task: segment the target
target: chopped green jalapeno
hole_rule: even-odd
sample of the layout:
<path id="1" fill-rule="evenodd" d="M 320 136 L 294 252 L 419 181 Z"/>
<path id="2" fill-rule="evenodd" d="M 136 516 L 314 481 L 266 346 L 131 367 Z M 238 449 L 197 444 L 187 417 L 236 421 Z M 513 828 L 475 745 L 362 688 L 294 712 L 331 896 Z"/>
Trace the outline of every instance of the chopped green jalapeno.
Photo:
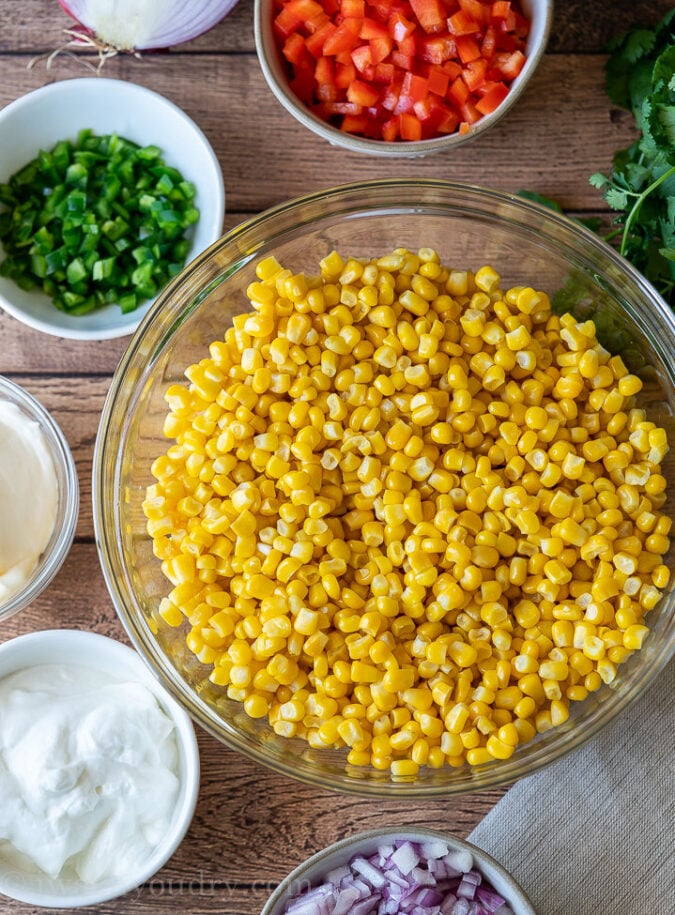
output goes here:
<path id="1" fill-rule="evenodd" d="M 160 149 L 153 145 L 142 147 L 116 135 L 98 136 L 86 129 L 79 133 L 75 142 L 61 141 L 48 151 L 42 151 L 0 187 L 0 240 L 7 256 L 0 264 L 0 275 L 10 278 L 23 289 L 42 288 L 59 308 L 71 314 L 83 314 L 113 302 L 125 313 L 133 311 L 146 299 L 155 296 L 185 264 L 190 244 L 185 234 L 200 216 L 194 204 L 195 188 L 180 172 L 164 163 Z"/>

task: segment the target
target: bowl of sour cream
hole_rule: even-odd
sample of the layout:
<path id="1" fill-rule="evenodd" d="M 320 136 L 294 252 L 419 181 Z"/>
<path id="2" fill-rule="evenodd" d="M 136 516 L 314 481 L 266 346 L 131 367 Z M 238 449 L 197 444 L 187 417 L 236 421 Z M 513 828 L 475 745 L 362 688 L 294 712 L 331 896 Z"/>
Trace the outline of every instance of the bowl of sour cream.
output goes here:
<path id="1" fill-rule="evenodd" d="M 30 603 L 47 587 L 62 565 L 72 544 L 78 516 L 79 500 L 78 478 L 73 458 L 67 442 L 59 427 L 46 409 L 22 387 L 0 375 L 0 620 L 8 618 Z"/>
<path id="2" fill-rule="evenodd" d="M 200 765 L 194 729 L 188 716 L 156 681 L 137 654 L 125 645 L 95 633 L 72 630 L 47 630 L 10 639 L 0 647 L 0 894 L 37 906 L 71 908 L 100 903 L 130 891 L 154 875 L 176 851 L 192 821 L 198 793 Z"/>

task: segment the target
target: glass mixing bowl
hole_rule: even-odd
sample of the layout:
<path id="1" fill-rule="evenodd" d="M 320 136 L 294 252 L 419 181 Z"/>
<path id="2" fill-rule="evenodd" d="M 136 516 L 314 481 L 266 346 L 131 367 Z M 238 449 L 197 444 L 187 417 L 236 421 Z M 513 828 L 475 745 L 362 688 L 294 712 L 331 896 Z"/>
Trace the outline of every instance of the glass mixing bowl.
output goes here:
<path id="1" fill-rule="evenodd" d="M 233 315 L 251 310 L 245 292 L 261 259 L 273 255 L 294 271 L 316 272 L 318 260 L 334 249 L 353 256 L 379 256 L 399 246 L 436 248 L 445 264 L 474 269 L 489 263 L 502 274 L 503 289 L 523 282 L 551 292 L 565 307 L 574 303 L 578 318 L 595 317 L 600 333 L 644 379 L 650 418 L 667 429 L 672 443 L 675 439 L 674 316 L 654 290 L 629 264 L 591 233 L 570 220 L 511 195 L 439 181 L 385 180 L 352 185 L 313 194 L 277 207 L 239 226 L 201 255 L 166 289 L 133 337 L 115 375 L 103 412 L 94 457 L 94 518 L 100 558 L 114 605 L 136 648 L 173 695 L 205 729 L 229 746 L 289 777 L 332 790 L 372 796 L 425 797 L 471 792 L 515 780 L 547 765 L 586 742 L 642 692 L 671 656 L 675 645 L 675 598 L 669 592 L 648 616 L 650 631 L 642 648 L 621 665 L 613 683 L 572 704 L 569 720 L 519 747 L 510 759 L 472 768 L 422 768 L 416 777 L 392 780 L 389 773 L 347 765 L 344 752 L 312 749 L 303 741 L 278 737 L 265 719 L 253 720 L 208 679 L 209 668 L 202 666 L 186 647 L 184 630 L 168 627 L 158 614 L 159 601 L 170 590 L 152 550 L 142 506 L 153 460 L 168 448 L 161 431 L 167 408 L 163 395 L 169 385 L 183 381 L 184 369 L 206 355 L 209 342 L 223 337 Z M 665 461 L 669 484 L 675 481 L 674 465 Z"/>

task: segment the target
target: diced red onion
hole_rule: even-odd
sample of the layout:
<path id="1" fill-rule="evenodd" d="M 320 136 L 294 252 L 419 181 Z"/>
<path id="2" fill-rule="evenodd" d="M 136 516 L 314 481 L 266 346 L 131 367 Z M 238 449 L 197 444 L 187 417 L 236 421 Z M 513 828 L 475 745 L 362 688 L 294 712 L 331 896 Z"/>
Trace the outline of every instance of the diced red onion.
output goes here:
<path id="1" fill-rule="evenodd" d="M 390 860 L 398 869 L 401 873 L 406 876 L 412 872 L 420 860 L 419 854 L 411 842 L 405 842 L 391 855 Z"/>
<path id="2" fill-rule="evenodd" d="M 486 886 L 480 886 L 476 892 L 476 897 L 482 906 L 487 912 L 492 913 L 497 912 L 504 903 L 502 897 Z"/>
<path id="3" fill-rule="evenodd" d="M 425 842 L 420 844 L 420 855 L 422 859 L 429 861 L 445 857 L 448 853 L 448 846 L 441 840 Z"/>
<path id="4" fill-rule="evenodd" d="M 422 843 L 402 841 L 393 844 L 384 844 L 367 857 L 362 854 L 355 855 L 349 864 L 328 871 L 325 882 L 290 901 L 285 910 L 285 915 L 410 915 L 514 915 L 505 901 L 473 866 L 473 857 L 469 851 L 452 851 L 441 841 Z"/>
<path id="5" fill-rule="evenodd" d="M 411 873 L 411 879 L 419 886 L 435 886 L 436 881 L 432 873 L 427 868 L 416 866 Z"/>
<path id="6" fill-rule="evenodd" d="M 377 889 L 381 889 L 386 883 L 386 876 L 372 864 L 364 858 L 360 857 L 355 857 L 351 863 L 351 868 L 355 871 L 363 876 L 371 885 Z"/>
<path id="7" fill-rule="evenodd" d="M 182 0 L 58 0 L 62 8 L 86 30 L 85 34 L 89 35 L 103 47 L 120 50 L 137 50 L 164 49 L 190 40 L 211 28 L 233 8 L 238 0 L 191 0 L 190 4 Z"/>
<path id="8" fill-rule="evenodd" d="M 477 887 L 480 882 L 480 876 L 475 870 L 464 874 L 457 889 L 457 895 L 471 900 L 475 897 Z"/>

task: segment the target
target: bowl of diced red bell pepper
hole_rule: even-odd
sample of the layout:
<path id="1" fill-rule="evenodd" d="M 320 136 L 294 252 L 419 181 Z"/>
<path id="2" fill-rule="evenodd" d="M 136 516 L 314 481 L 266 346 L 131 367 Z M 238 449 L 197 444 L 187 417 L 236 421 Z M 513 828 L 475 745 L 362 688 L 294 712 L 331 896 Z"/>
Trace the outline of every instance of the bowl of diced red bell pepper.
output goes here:
<path id="1" fill-rule="evenodd" d="M 507 113 L 523 92 L 543 55 L 552 22 L 553 0 L 255 0 L 256 47 L 265 79 L 280 103 L 306 127 L 333 144 L 355 151 L 390 157 L 417 157 L 454 147 L 481 134 Z"/>

